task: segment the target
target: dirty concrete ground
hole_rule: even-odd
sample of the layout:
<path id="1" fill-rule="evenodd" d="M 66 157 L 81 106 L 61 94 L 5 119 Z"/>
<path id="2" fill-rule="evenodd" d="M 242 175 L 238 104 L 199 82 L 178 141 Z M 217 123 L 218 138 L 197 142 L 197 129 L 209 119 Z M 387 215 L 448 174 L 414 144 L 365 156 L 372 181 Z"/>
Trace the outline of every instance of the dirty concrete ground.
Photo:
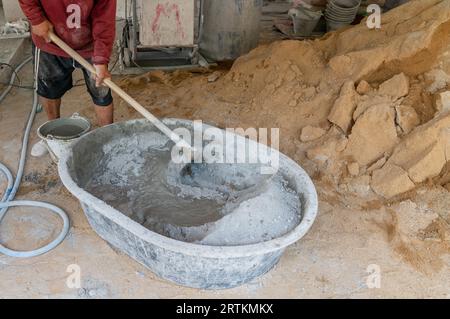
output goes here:
<path id="1" fill-rule="evenodd" d="M 307 236 L 287 250 L 280 263 L 268 274 L 242 287 L 221 291 L 206 291 L 180 287 L 160 279 L 149 270 L 113 248 L 95 234 L 89 225 L 78 202 L 63 186 L 59 180 L 56 166 L 46 157 L 39 159 L 28 157 L 24 179 L 17 198 L 45 201 L 58 205 L 68 213 L 71 221 L 70 233 L 64 242 L 52 252 L 40 257 L 29 259 L 14 259 L 0 255 L 0 298 L 281 298 L 356 298 L 363 297 L 450 298 L 450 256 L 447 250 L 436 252 L 441 246 L 430 240 L 417 246 L 414 242 L 407 239 L 404 234 L 419 232 L 424 225 L 414 223 L 414 216 L 428 214 L 431 221 L 437 213 L 450 207 L 449 203 L 437 200 L 441 193 L 439 188 L 418 190 L 414 199 L 393 203 L 390 207 L 368 203 L 349 205 L 343 203 L 321 183 L 317 181 L 320 203 L 318 218 Z M 51 213 L 34 209 L 23 209 L 15 208 L 10 210 L 0 226 L 0 241 L 15 249 L 30 249 L 46 243 L 51 239 L 60 223 Z M 15 171 L 18 161 L 23 130 L 31 106 L 32 92 L 15 88 L 0 106 L 0 161 Z M 84 87 L 76 87 L 63 98 L 62 116 L 68 116 L 85 108 L 90 99 Z M 68 287 L 67 282 L 70 274 L 67 270 L 74 265 L 79 266 L 81 271 L 81 287 Z M 30 145 L 37 141 L 36 128 L 46 120 L 42 112 L 37 116 L 33 129 Z M 31 80 L 31 64 L 20 74 L 23 79 Z M 127 114 L 122 103 L 117 103 L 117 114 Z M 4 189 L 5 183 L 3 175 L 0 179 L 0 195 Z M 433 254 L 419 253 L 419 248 Z M 117 120 L 125 120 L 122 115 Z M 380 276 L 377 283 L 377 270 Z"/>

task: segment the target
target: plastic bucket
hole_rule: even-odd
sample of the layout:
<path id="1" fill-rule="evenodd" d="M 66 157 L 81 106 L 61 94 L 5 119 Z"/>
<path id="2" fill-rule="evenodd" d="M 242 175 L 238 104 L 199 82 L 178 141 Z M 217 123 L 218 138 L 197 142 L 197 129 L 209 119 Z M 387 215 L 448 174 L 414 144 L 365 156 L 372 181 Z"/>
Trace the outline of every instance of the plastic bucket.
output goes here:
<path id="1" fill-rule="evenodd" d="M 89 132 L 91 125 L 88 120 L 74 113 L 70 118 L 65 118 L 48 121 L 39 127 L 37 131 L 38 136 L 47 144 L 52 159 L 56 162 L 58 162 L 63 153 L 68 151 L 73 143 L 82 136 Z"/>
<path id="2" fill-rule="evenodd" d="M 301 9 L 290 9 L 289 14 L 293 22 L 295 35 L 304 36 L 310 36 L 313 32 L 317 25 L 323 13 L 319 11 L 309 11 Z"/>

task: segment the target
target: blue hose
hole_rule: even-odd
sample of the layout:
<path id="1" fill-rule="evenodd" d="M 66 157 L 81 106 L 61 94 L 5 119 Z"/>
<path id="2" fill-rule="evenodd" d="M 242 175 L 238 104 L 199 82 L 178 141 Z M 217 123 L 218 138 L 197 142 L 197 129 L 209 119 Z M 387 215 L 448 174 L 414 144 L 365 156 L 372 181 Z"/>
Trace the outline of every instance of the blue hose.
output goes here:
<path id="1" fill-rule="evenodd" d="M 37 110 L 38 102 L 37 92 L 34 90 L 33 99 L 33 104 L 31 112 L 28 119 L 22 143 L 22 147 L 17 175 L 14 181 L 11 171 L 4 165 L 0 162 L 0 171 L 7 177 L 7 188 L 0 202 L 0 223 L 10 207 L 24 206 L 45 208 L 50 210 L 60 216 L 63 221 L 63 227 L 59 235 L 52 242 L 45 246 L 35 250 L 29 251 L 14 251 L 0 244 L 0 253 L 11 257 L 22 258 L 26 258 L 38 256 L 46 253 L 58 246 L 65 238 L 69 230 L 70 225 L 69 218 L 63 210 L 51 204 L 42 202 L 30 201 L 13 201 L 19 188 L 24 171 L 29 137 Z M 15 79 L 17 73 L 25 65 L 32 60 L 32 56 L 20 64 L 13 73 L 9 86 L 5 90 L 0 96 L 0 103 L 10 91 Z M 38 54 L 36 54 L 37 58 L 36 65 L 38 67 L 39 61 Z M 37 71 L 34 76 L 37 78 Z"/>

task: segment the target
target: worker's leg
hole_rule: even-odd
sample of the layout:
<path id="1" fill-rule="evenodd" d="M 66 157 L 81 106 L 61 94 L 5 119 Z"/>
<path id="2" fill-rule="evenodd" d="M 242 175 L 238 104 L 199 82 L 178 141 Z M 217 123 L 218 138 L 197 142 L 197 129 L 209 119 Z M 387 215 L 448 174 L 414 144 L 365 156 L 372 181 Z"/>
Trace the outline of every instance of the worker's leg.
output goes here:
<path id="1" fill-rule="evenodd" d="M 113 113 L 114 115 L 113 99 L 110 88 L 104 86 L 96 87 L 96 82 L 94 77 L 86 70 L 82 68 L 83 71 L 87 89 L 92 99 L 95 106 L 95 110 L 97 121 L 99 126 L 103 126 L 108 125 L 113 123 Z"/>
<path id="2" fill-rule="evenodd" d="M 52 120 L 60 118 L 60 113 L 61 99 L 49 99 L 44 97 L 40 97 L 40 102 L 44 109 L 47 115 L 48 120 Z"/>
<path id="3" fill-rule="evenodd" d="M 95 106 L 95 111 L 99 127 L 100 126 L 105 126 L 113 123 L 113 117 L 114 111 L 113 102 L 109 105 L 104 107 L 102 106 Z"/>
<path id="4" fill-rule="evenodd" d="M 48 120 L 53 120 L 60 117 L 61 98 L 66 92 L 72 88 L 72 74 L 74 69 L 72 60 L 70 59 L 57 56 L 41 51 L 35 51 L 33 46 L 33 54 L 37 54 L 36 59 L 38 73 L 37 92 L 40 97 L 40 102 L 45 110 L 47 115 Z M 44 155 L 48 152 L 46 143 L 44 141 L 40 141 L 32 147 L 31 153 L 33 156 L 39 157 Z"/>
<path id="5" fill-rule="evenodd" d="M 74 70 L 72 59 L 61 57 L 42 51 L 36 54 L 38 54 L 39 61 L 37 61 L 38 77 L 37 92 L 40 97 L 40 101 L 46 112 L 49 120 L 60 118 L 60 113 L 61 99 L 65 93 L 73 87 L 72 80 L 72 74 Z"/>

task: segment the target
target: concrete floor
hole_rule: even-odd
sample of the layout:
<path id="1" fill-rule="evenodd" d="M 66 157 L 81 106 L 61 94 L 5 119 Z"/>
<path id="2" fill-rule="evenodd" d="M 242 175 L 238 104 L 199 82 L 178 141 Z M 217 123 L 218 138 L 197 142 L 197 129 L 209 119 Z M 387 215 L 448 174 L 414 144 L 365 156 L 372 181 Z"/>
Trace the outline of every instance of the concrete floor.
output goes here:
<path id="1" fill-rule="evenodd" d="M 428 200 L 407 201 L 394 204 L 389 208 L 379 207 L 362 209 L 358 206 L 341 206 L 334 201 L 324 185 L 317 185 L 321 199 L 318 219 L 307 236 L 287 250 L 280 263 L 268 274 L 242 287 L 223 291 L 206 291 L 180 287 L 160 279 L 149 270 L 113 248 L 96 235 L 90 227 L 76 199 L 67 192 L 59 180 L 56 167 L 47 156 L 39 159 L 28 157 L 25 174 L 18 198 L 45 201 L 58 205 L 68 213 L 72 223 L 69 235 L 59 247 L 46 255 L 30 259 L 15 259 L 0 255 L 0 298 L 217 298 L 305 298 L 412 297 L 427 298 L 431 297 L 450 298 L 450 256 L 447 250 L 435 255 L 422 268 L 398 250 L 391 237 L 390 211 L 414 207 L 411 211 L 419 213 L 446 209 L 450 206 L 441 201 L 441 207 L 433 206 L 434 197 L 440 196 L 439 190 L 435 190 L 424 193 Z M 0 241 L 15 249 L 30 249 L 46 243 L 55 235 L 60 224 L 57 218 L 44 210 L 12 208 L 0 225 Z M 31 106 L 32 92 L 27 90 L 15 89 L 0 106 L 0 161 L 8 166 L 15 172 L 19 155 L 23 129 Z M 76 87 L 64 97 L 62 112 L 63 116 L 68 116 L 78 111 L 93 120 L 89 97 L 84 87 Z M 81 284 L 78 288 L 67 284 L 73 269 L 81 269 Z M 371 289 L 369 273 L 380 270 L 380 287 Z M 46 120 L 44 114 L 38 114 L 34 125 L 31 143 L 37 142 L 36 128 Z M 25 85 L 30 85 L 32 77 L 30 64 L 20 73 Z M 5 187 L 5 179 L 0 175 L 0 197 Z M 118 113 L 122 112 L 123 104 L 117 104 Z"/>

